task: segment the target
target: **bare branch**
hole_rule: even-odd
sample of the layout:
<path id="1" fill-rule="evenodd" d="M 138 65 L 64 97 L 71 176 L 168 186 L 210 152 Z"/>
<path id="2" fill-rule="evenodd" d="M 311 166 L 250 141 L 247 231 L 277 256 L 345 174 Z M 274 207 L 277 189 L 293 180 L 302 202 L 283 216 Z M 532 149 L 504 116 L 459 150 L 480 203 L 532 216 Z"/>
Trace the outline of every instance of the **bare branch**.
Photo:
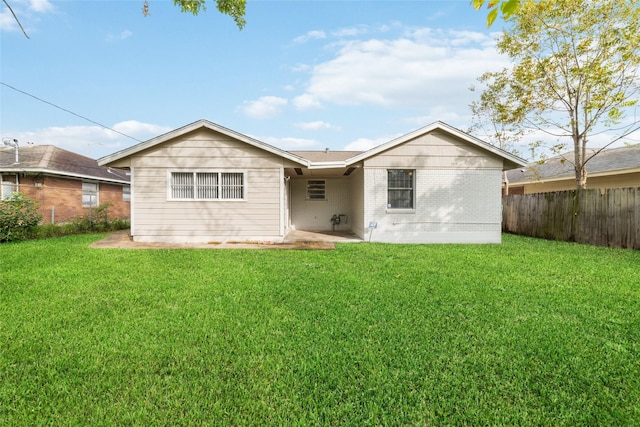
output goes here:
<path id="1" fill-rule="evenodd" d="M 12 14 L 26 38 L 29 39 L 29 37 L 26 32 L 24 28 L 16 15 L 12 8 L 8 3 L 7 0 L 3 0 L 4 3 L 8 8 Z"/>

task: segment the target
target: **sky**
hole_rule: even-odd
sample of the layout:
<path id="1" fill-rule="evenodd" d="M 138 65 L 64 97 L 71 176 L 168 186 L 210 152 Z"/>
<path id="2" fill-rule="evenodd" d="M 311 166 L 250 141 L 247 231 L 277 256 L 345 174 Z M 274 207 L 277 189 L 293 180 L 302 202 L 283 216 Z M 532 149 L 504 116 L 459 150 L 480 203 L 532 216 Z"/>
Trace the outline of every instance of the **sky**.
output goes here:
<path id="1" fill-rule="evenodd" d="M 465 131 L 471 123 L 470 103 L 479 95 L 470 90 L 483 72 L 501 70 L 509 61 L 496 52 L 495 40 L 503 22 L 486 29 L 486 10 L 475 12 L 469 0 L 359 1 L 335 0 L 247 0 L 245 29 L 239 30 L 231 17 L 220 14 L 210 0 L 208 9 L 197 16 L 183 13 L 169 0 L 148 0 L 150 15 L 142 14 L 143 0 L 8 0 L 30 39 L 25 37 L 7 7 L 0 4 L 0 136 L 19 139 L 19 143 L 50 144 L 97 159 L 203 118 L 285 150 L 365 150 L 439 120 Z"/>

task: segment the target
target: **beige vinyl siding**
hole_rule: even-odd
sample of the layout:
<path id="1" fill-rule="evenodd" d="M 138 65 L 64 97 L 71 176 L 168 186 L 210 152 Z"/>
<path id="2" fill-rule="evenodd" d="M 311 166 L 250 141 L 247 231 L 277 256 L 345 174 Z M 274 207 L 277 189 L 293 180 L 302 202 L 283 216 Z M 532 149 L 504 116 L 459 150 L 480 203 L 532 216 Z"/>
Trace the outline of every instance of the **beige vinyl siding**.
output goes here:
<path id="1" fill-rule="evenodd" d="M 308 179 L 303 179 L 299 178 L 290 180 L 292 195 L 291 216 L 292 226 L 299 230 L 320 231 L 326 231 L 334 229 L 330 219 L 334 214 L 339 215 L 343 214 L 347 216 L 347 222 L 336 225 L 335 230 L 350 230 L 352 221 L 351 216 L 351 199 L 349 179 L 345 178 L 330 178 L 322 179 L 325 183 L 325 191 L 326 199 L 322 200 L 310 200 L 306 197 Z M 316 180 L 321 178 L 312 178 Z"/>
<path id="2" fill-rule="evenodd" d="M 434 132 L 420 136 L 406 143 L 386 151 L 374 157 L 365 160 L 364 167 L 377 167 L 411 169 L 438 168 L 450 169 L 485 168 L 489 169 L 502 168 L 502 160 L 493 154 L 443 133 Z"/>
<path id="3" fill-rule="evenodd" d="M 587 180 L 587 189 L 617 188 L 640 187 L 640 172 L 635 173 L 614 175 L 602 176 L 589 176 Z M 571 177 L 563 180 L 559 180 L 542 182 L 524 183 L 524 193 L 526 194 L 546 192 L 572 190 L 576 189 L 576 185 L 575 178 Z M 510 186 L 522 186 L 523 183 L 510 183 Z"/>
<path id="4" fill-rule="evenodd" d="M 256 240 L 281 240 L 281 183 L 282 158 L 212 131 L 205 130 L 195 132 L 133 156 L 130 162 L 135 171 L 134 204 L 136 223 L 132 233 L 135 241 L 198 242 Z M 168 200 L 168 178 L 171 171 L 183 171 L 241 172 L 245 174 L 245 200 L 234 201 L 218 200 Z"/>

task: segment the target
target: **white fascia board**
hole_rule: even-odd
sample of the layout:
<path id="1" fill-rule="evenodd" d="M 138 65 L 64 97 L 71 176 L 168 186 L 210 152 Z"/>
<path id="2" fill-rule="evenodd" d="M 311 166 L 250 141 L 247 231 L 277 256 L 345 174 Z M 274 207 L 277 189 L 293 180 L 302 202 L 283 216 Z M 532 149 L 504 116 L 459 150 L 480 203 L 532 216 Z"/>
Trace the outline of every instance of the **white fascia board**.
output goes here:
<path id="1" fill-rule="evenodd" d="M 112 154 L 98 159 L 98 164 L 103 166 L 132 155 L 182 135 L 196 130 L 202 128 L 206 128 L 218 132 L 247 144 L 271 153 L 308 167 L 309 161 L 300 157 L 260 141 L 211 122 L 207 120 L 202 119 L 149 140 Z"/>
<path id="2" fill-rule="evenodd" d="M 338 168 L 342 168 L 346 167 L 346 163 L 343 161 L 335 161 L 333 162 L 310 162 L 308 169 L 325 169 Z"/>
<path id="3" fill-rule="evenodd" d="M 528 164 L 522 159 L 455 128 L 442 122 L 435 122 L 433 123 L 404 135 L 382 144 L 345 161 L 346 166 L 356 163 L 407 142 L 417 137 L 438 129 L 442 130 L 468 142 L 473 145 L 488 151 L 512 163 L 517 167 L 522 167 Z M 509 167 L 505 169 L 514 169 L 514 167 Z"/>
<path id="4" fill-rule="evenodd" d="M 39 173 L 49 175 L 70 177 L 71 178 L 81 179 L 111 183 L 130 185 L 129 181 L 117 179 L 107 179 L 107 178 L 81 174 L 76 174 L 65 171 L 60 171 L 51 169 L 35 168 L 28 168 L 14 168 L 0 169 L 0 172 L 7 173 Z"/>

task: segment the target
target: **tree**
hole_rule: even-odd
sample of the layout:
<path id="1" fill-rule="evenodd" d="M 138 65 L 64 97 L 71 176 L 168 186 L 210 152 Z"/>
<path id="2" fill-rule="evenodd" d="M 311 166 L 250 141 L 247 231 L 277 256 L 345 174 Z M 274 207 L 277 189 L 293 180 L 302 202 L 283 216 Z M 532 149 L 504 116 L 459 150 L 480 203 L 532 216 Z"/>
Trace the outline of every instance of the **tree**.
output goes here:
<path id="1" fill-rule="evenodd" d="M 558 138 L 560 143 L 551 148 L 557 153 L 566 149 L 567 138 L 573 143 L 572 154 L 564 158 L 574 166 L 577 189 L 586 188 L 588 162 L 606 147 L 640 129 L 639 120 L 624 121 L 628 112 L 637 105 L 640 92 L 640 0 L 599 1 L 595 0 L 552 0 L 544 2 L 531 1 L 521 2 L 516 12 L 507 19 L 509 26 L 498 40 L 498 51 L 511 57 L 513 65 L 498 72 L 486 73 L 479 79 L 488 86 L 476 106 L 501 125 L 541 131 Z M 607 135 L 614 134 L 604 146 L 591 152 L 586 151 L 590 137 L 600 134 Z"/>
<path id="2" fill-rule="evenodd" d="M 212 0 L 216 2 L 216 7 L 220 13 L 228 15 L 233 18 L 236 24 L 241 31 L 244 27 L 246 23 L 244 18 L 246 7 L 246 0 Z M 182 13 L 191 13 L 194 15 L 198 15 L 200 11 L 206 11 L 206 0 L 174 0 L 174 5 L 180 6 Z M 28 40 L 29 37 L 10 4 L 6 0 L 2 0 L 9 10 L 25 36 Z M 150 10 L 148 0 L 144 0 L 142 11 L 144 16 L 150 16 Z"/>
<path id="3" fill-rule="evenodd" d="M 503 150 L 518 156 L 522 156 L 516 145 L 520 140 L 525 131 L 509 121 L 505 115 L 509 113 L 502 108 L 506 100 L 501 97 L 503 88 L 496 85 L 497 86 L 489 87 L 480 94 L 480 99 L 474 101 L 469 105 L 472 113 L 471 124 L 467 132 L 476 135 L 482 139 Z M 477 79 L 483 82 L 489 72 Z M 476 92 L 476 87 L 470 87 L 471 92 Z"/>
<path id="4" fill-rule="evenodd" d="M 244 28 L 246 22 L 244 18 L 246 6 L 246 0 L 214 0 L 216 4 L 216 7 L 220 13 L 228 15 L 233 18 L 236 24 L 240 30 Z M 174 5 L 179 6 L 183 13 L 190 13 L 194 15 L 198 15 L 200 11 L 206 11 L 206 0 L 174 0 Z M 143 13 L 146 17 L 150 14 L 148 0 L 144 0 Z"/>
<path id="5" fill-rule="evenodd" d="M 498 16 L 499 12 L 501 12 L 504 19 L 506 20 L 512 16 L 516 11 L 520 3 L 520 0 L 490 0 L 487 4 L 487 8 L 489 11 L 487 17 L 487 27 L 490 27 Z M 478 10 L 486 3 L 486 0 L 473 0 L 472 3 L 475 9 Z"/>

